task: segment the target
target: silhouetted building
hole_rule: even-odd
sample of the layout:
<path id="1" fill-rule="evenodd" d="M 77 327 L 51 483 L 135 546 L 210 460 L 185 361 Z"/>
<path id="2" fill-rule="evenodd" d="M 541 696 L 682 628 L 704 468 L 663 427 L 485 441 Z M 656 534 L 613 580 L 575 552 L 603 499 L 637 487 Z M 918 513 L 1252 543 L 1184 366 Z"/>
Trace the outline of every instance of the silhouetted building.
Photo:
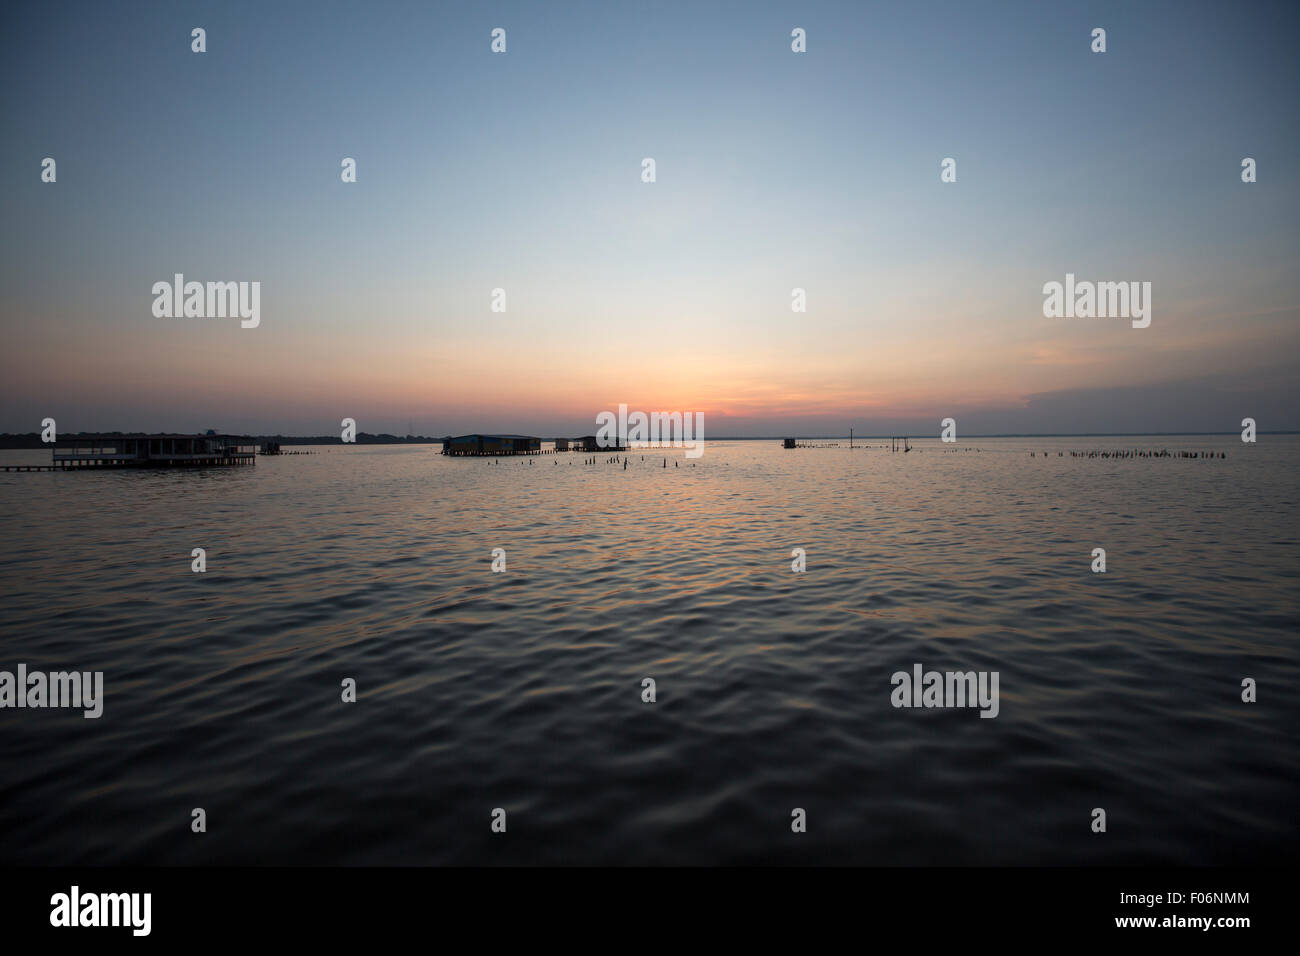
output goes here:
<path id="1" fill-rule="evenodd" d="M 250 440 L 238 436 L 128 433 L 124 434 L 89 434 L 59 436 L 52 448 L 52 464 L 61 469 L 88 467 L 162 467 L 255 464 L 257 445 Z"/>
<path id="2" fill-rule="evenodd" d="M 463 436 L 443 438 L 443 454 L 455 456 L 480 456 L 485 455 L 500 456 L 541 453 L 541 438 L 518 435 L 494 435 L 472 434 Z"/>

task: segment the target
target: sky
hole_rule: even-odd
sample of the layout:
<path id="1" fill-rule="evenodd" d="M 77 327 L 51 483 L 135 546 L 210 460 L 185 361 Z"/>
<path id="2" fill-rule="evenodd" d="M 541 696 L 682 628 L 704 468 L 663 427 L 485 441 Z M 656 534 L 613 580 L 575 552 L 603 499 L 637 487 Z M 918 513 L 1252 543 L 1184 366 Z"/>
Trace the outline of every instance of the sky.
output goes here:
<path id="1" fill-rule="evenodd" d="M 31 432 L 52 416 L 60 429 L 332 434 L 348 416 L 366 432 L 590 434 L 601 410 L 699 411 L 710 435 L 938 434 L 942 417 L 956 418 L 959 434 L 1238 430 L 1249 415 L 1262 431 L 1299 429 L 1300 61 L 1293 53 L 1300 3 L 736 2 L 170 2 L 9 4 L 0 33 L 4 150 L 0 152 L 0 431 Z M 1043 286 L 1070 273 L 1082 280 L 1151 282 L 1151 326 L 1139 330 L 1122 318 L 1045 318 Z M 260 281 L 261 320 L 155 317 L 153 285 L 178 273 L 193 281 Z M 1241 182 L 1242 158 L 1257 160 L 1257 182 Z M 205 28 L 207 52 L 191 52 L 192 28 Z M 1106 29 L 1106 53 L 1091 52 L 1093 28 Z M 356 159 L 356 183 L 340 180 L 343 158 Z M 956 160 L 956 182 L 940 182 L 941 161 Z M 791 52 L 793 28 L 806 30 L 806 53 Z M 43 158 L 56 159 L 56 182 L 41 182 Z M 807 312 L 792 312 L 792 289 L 806 290 Z M 489 49 L 496 27 L 506 30 L 506 53 Z M 495 288 L 506 290 L 506 312 L 490 311 Z M 643 158 L 655 159 L 656 182 L 642 182 Z"/>

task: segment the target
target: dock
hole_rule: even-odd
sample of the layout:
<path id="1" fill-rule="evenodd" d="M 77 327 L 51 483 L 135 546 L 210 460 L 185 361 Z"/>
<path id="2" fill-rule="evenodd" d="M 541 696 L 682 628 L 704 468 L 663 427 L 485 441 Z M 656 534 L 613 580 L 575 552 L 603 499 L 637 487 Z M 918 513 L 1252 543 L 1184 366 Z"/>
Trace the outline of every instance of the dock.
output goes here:
<path id="1" fill-rule="evenodd" d="M 550 439 L 554 444 L 554 448 L 546 449 L 541 448 L 543 439 L 533 436 L 506 434 L 475 434 L 442 438 L 442 454 L 455 457 L 497 457 L 521 455 L 546 455 L 564 452 L 613 452 L 626 451 L 627 447 L 620 442 L 610 445 L 600 445 L 597 436 L 592 435 L 575 438 L 560 438 Z"/>
<path id="2" fill-rule="evenodd" d="M 470 434 L 461 436 L 444 438 L 442 454 L 456 457 L 473 456 L 505 456 L 541 454 L 541 439 L 533 436 L 494 434 Z"/>
<path id="3" fill-rule="evenodd" d="M 51 448 L 51 465 L 2 465 L 5 472 L 92 470 L 134 468 L 218 467 L 252 465 L 256 463 L 257 445 L 237 435 L 127 434 L 83 434 L 57 438 Z"/>

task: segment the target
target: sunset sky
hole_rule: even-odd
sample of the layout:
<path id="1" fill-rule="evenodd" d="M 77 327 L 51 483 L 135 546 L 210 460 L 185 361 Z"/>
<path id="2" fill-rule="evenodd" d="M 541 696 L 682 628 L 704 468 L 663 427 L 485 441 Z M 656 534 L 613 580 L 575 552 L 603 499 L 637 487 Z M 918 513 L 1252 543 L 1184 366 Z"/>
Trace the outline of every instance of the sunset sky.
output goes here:
<path id="1" fill-rule="evenodd" d="M 1234 430 L 1249 415 L 1265 430 L 1300 429 L 1300 357 L 1297 4 L 1291 3 L 681 3 L 530 3 L 168 3 L 30 5 L 4 14 L 0 202 L 4 224 L 0 326 L 0 431 L 33 432 L 48 415 L 63 429 L 336 433 L 344 416 L 370 432 L 582 434 L 604 408 L 703 411 L 710 435 L 928 433 L 954 415 L 961 433 Z M 1152 282 L 1152 326 L 1136 330 L 1124 319 L 1044 319 L 1042 286 L 1070 272 L 1082 279 Z M 237 319 L 155 318 L 151 286 L 179 272 L 194 281 L 261 281 L 261 327 L 242 330 Z M 342 157 L 357 159 L 358 183 L 340 182 Z M 808 313 L 791 312 L 791 288 L 807 289 Z M 1240 181 L 1242 157 L 1258 161 L 1258 183 Z M 1090 53 L 1090 31 L 1106 28 L 1108 52 Z M 507 30 L 507 53 L 489 52 L 492 28 Z M 508 312 L 489 311 L 492 288 L 506 288 Z M 657 160 L 657 183 L 641 183 L 641 158 Z M 939 182 L 944 157 L 957 159 L 957 183 Z M 194 26 L 207 29 L 207 53 L 190 52 Z M 807 30 L 807 53 L 790 52 L 792 28 Z M 57 159 L 57 183 L 39 180 L 45 156 Z"/>

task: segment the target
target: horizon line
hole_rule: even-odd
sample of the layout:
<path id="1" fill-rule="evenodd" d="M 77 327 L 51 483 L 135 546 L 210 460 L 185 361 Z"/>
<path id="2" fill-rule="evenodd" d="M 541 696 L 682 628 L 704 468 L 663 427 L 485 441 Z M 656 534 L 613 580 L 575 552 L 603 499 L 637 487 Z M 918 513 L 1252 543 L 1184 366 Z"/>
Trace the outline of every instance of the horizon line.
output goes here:
<path id="1" fill-rule="evenodd" d="M 1223 431 L 1178 431 L 1002 433 L 980 433 L 965 436 L 957 442 L 972 438 L 1164 437 L 1195 436 L 1224 436 L 1240 434 L 1237 430 Z M 850 436 L 837 434 L 781 434 L 755 436 L 729 435 L 699 439 L 703 441 L 779 441 L 789 438 L 816 440 L 850 440 Z M 293 434 L 249 431 L 225 433 L 232 437 L 301 438 L 321 438 L 342 444 L 341 438 L 323 434 Z M 441 442 L 452 435 L 438 436 L 357 431 L 357 436 L 386 437 L 402 440 L 423 440 L 431 442 Z M 888 439 L 901 437 L 914 438 L 920 440 L 939 439 L 938 435 L 905 434 L 881 434 L 853 435 L 851 440 Z M 118 429 L 111 431 L 76 432 L 60 430 L 59 434 L 68 435 L 156 434 L 141 430 L 126 431 Z M 38 437 L 41 431 L 13 433 L 7 432 L 0 433 L 0 439 Z M 1258 435 L 1300 435 L 1300 430 L 1257 430 Z M 553 441 L 556 437 L 572 440 L 572 436 L 561 434 L 549 436 L 533 436 L 545 441 Z M 196 438 L 208 434 L 205 430 L 192 433 Z M 506 434 L 494 432 L 468 432 L 464 434 Z M 170 434 L 191 434 L 180 432 L 170 432 Z"/>

